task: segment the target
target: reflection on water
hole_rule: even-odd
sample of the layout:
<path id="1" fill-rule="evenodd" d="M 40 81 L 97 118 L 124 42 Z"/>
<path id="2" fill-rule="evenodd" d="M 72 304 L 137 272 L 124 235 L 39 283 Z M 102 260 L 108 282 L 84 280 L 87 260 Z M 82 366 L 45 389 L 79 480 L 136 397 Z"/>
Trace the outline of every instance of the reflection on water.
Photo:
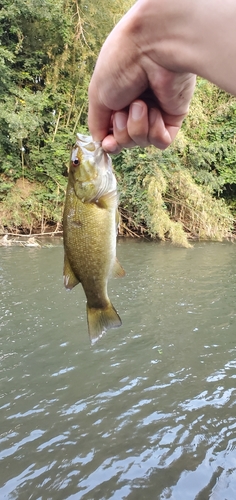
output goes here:
<path id="1" fill-rule="evenodd" d="M 91 349 L 87 333 L 84 293 L 79 286 L 68 294 L 62 287 L 62 246 L 42 249 L 16 248 L 0 248 L 1 311 L 0 315 L 1 343 L 0 459 L 1 463 L 0 499 L 13 499 L 76 499 L 90 500 L 113 499 L 236 500 L 236 324 L 235 320 L 236 278 L 235 246 L 231 244 L 197 244 L 190 250 L 175 248 L 169 245 L 122 240 L 118 246 L 119 259 L 126 270 L 126 278 L 110 281 L 110 296 L 124 322 L 120 329 L 111 331 Z"/>

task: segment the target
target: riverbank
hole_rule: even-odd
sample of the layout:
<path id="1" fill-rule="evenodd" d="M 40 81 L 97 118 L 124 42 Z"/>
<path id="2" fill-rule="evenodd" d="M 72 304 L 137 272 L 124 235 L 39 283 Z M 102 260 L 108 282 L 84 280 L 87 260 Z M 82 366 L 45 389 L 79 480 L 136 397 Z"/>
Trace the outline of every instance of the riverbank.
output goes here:
<path id="1" fill-rule="evenodd" d="M 191 205 L 190 198 L 186 197 L 181 203 L 173 194 L 161 195 L 155 182 L 152 178 L 149 183 L 149 193 L 148 206 L 143 196 L 143 209 L 139 202 L 139 211 L 133 201 L 128 207 L 122 192 L 120 192 L 120 213 L 119 236 L 164 241 L 170 241 L 176 245 L 186 247 L 191 246 L 192 241 L 204 240 L 213 241 L 231 240 L 235 239 L 235 221 L 228 208 L 223 200 L 215 200 L 209 196 L 204 198 L 201 192 L 196 186 L 192 196 L 196 203 Z M 65 195 L 65 189 L 52 193 L 44 186 L 37 182 L 32 182 L 22 177 L 13 182 L 0 201 L 0 237 L 34 237 L 62 235 L 63 230 L 62 226 L 63 210 Z M 186 175 L 175 179 L 174 187 L 180 191 L 180 187 L 186 194 L 189 180 Z"/>

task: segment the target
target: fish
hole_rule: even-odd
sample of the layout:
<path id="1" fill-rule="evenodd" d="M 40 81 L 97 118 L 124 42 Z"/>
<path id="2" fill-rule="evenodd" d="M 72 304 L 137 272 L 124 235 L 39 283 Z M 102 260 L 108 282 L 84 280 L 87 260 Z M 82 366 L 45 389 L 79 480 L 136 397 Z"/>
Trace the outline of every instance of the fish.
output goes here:
<path id="1" fill-rule="evenodd" d="M 121 326 L 122 320 L 108 297 L 108 281 L 111 276 L 122 277 L 126 273 L 116 257 L 116 244 L 119 219 L 117 183 L 115 175 L 113 171 L 111 158 L 102 148 L 100 142 L 93 141 L 92 137 L 78 133 L 76 143 L 72 150 L 68 176 L 68 182 L 65 201 L 63 219 L 64 263 L 64 285 L 69 291 L 81 282 L 87 301 L 86 305 L 88 330 L 91 344 L 95 343 L 108 329 Z"/>

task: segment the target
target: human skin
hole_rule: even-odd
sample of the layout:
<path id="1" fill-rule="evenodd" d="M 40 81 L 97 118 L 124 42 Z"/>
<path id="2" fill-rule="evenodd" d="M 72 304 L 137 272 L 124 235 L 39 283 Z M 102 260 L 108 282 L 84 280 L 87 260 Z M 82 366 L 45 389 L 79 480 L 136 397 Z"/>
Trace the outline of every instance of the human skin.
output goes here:
<path id="1" fill-rule="evenodd" d="M 112 153 L 117 153 L 124 147 L 132 147 L 136 145 L 143 147 L 152 144 L 161 149 L 168 147 L 174 139 L 188 111 L 195 85 L 195 75 L 199 75 L 211 81 L 226 91 L 236 94 L 236 66 L 235 62 L 236 50 L 236 2 L 232 0 L 147 0 L 138 0 L 112 31 L 102 47 L 89 87 L 89 105 L 88 124 L 94 140 L 101 141 L 104 149 Z"/>

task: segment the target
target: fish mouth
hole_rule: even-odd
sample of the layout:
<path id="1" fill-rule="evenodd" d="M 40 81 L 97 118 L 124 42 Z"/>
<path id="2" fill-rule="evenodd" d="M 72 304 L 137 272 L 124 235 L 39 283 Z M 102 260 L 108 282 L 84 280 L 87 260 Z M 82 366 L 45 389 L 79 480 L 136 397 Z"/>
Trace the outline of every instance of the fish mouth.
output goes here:
<path id="1" fill-rule="evenodd" d="M 95 154 L 97 147 L 101 147 L 101 143 L 94 143 L 91 136 L 86 136 L 81 134 L 77 134 L 77 139 L 72 151 L 71 160 L 74 166 L 78 165 L 82 160 L 85 161 L 90 161 L 90 163 L 94 163 L 94 152 Z"/>
<path id="2" fill-rule="evenodd" d="M 76 143 L 72 151 L 71 159 L 72 163 L 75 167 L 81 163 L 86 164 L 92 166 L 97 166 L 99 170 L 108 171 L 112 172 L 112 162 L 110 156 L 103 149 L 101 145 L 101 141 L 93 141 L 92 136 L 88 136 L 78 133 Z"/>
<path id="3" fill-rule="evenodd" d="M 95 150 L 96 146 L 101 146 L 101 141 L 94 141 L 92 137 L 93 136 L 82 135 L 84 134 L 77 133 L 76 135 L 77 139 L 76 144 L 81 147 L 86 147 L 87 149 L 92 151 Z"/>
<path id="4" fill-rule="evenodd" d="M 116 191 L 116 180 L 113 171 L 111 157 L 103 149 L 100 142 L 93 141 L 92 137 L 77 133 L 76 143 L 72 151 L 70 168 L 71 180 L 77 197 L 84 202 L 97 202 L 102 196 L 114 194 L 114 200 L 117 200 Z"/>
<path id="5" fill-rule="evenodd" d="M 97 149 L 100 148 L 101 148 L 101 141 L 96 141 L 98 142 L 93 141 L 92 136 L 88 136 L 81 134 L 77 133 L 77 135 L 76 146 L 82 150 L 83 154 L 88 155 L 94 154 Z"/>

